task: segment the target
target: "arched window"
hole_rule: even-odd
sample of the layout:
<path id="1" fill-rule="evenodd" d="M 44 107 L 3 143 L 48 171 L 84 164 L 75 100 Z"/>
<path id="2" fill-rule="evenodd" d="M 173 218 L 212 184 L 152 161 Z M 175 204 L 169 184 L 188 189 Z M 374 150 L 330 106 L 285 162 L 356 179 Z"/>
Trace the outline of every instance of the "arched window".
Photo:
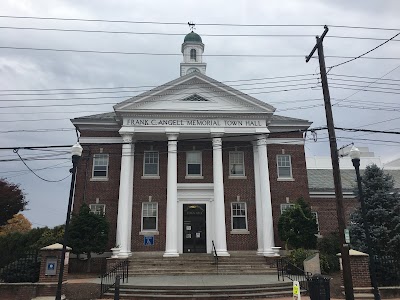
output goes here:
<path id="1" fill-rule="evenodd" d="M 195 49 L 191 49 L 190 52 L 190 59 L 192 60 L 196 60 L 196 50 Z"/>

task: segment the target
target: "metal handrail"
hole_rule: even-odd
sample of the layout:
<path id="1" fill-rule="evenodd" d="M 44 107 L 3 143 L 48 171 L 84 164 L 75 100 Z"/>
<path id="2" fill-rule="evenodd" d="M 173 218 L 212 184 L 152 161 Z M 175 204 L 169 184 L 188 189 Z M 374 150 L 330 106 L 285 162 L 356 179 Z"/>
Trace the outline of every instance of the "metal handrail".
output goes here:
<path id="1" fill-rule="evenodd" d="M 123 283 L 128 282 L 129 265 L 129 261 L 127 260 L 123 260 L 115 265 L 106 273 L 102 275 L 101 276 L 100 294 L 100 298 L 111 288 L 115 286 L 117 277 L 119 276 L 121 278 Z"/>
<path id="2" fill-rule="evenodd" d="M 218 256 L 215 246 L 213 239 L 212 241 L 213 252 L 214 258 L 214 262 L 216 265 L 217 273 L 218 275 Z"/>
<path id="3" fill-rule="evenodd" d="M 313 273 L 307 272 L 306 272 L 302 269 L 298 267 L 285 258 L 279 258 L 277 261 L 278 281 L 279 281 L 281 277 L 283 282 L 285 277 L 286 277 L 293 281 L 298 281 L 300 285 L 301 288 L 307 290 L 308 292 L 308 281 L 311 277 Z"/>

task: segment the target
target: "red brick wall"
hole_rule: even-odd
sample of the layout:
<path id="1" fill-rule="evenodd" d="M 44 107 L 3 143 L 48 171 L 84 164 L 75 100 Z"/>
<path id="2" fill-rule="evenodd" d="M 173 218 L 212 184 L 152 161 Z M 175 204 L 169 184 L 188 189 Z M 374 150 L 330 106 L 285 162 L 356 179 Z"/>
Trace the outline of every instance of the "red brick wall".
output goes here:
<path id="1" fill-rule="evenodd" d="M 228 250 L 257 250 L 257 231 L 256 220 L 255 199 L 254 170 L 253 145 L 249 142 L 225 142 L 223 145 L 223 160 L 224 182 L 225 211 L 226 221 L 226 228 L 227 246 Z M 240 202 L 246 202 L 247 210 L 248 228 L 249 234 L 231 234 L 232 227 L 231 222 L 231 203 L 237 201 L 237 196 L 240 196 Z M 245 175 L 248 179 L 229 179 L 229 151 L 235 151 L 235 147 L 237 147 L 237 151 L 243 151 L 244 155 Z"/>
<path id="2" fill-rule="evenodd" d="M 163 142 L 145 143 L 135 143 L 135 160 L 132 229 L 132 251 L 165 251 L 167 167 L 167 141 Z M 229 250 L 257 250 L 257 237 L 252 144 L 248 142 L 223 142 L 224 183 L 227 245 Z M 74 212 L 76 213 L 84 201 L 88 204 L 94 204 L 97 197 L 100 204 L 106 204 L 106 217 L 110 223 L 110 231 L 108 248 L 112 248 L 115 244 L 115 237 L 118 203 L 121 150 L 121 145 L 94 145 L 89 147 L 84 145 L 84 153 L 83 157 L 87 157 L 90 148 L 89 159 L 82 159 L 78 168 Z M 276 244 L 281 245 L 277 233 L 277 224 L 280 214 L 280 204 L 286 202 L 286 197 L 289 197 L 291 202 L 302 196 L 307 200 L 309 199 L 307 177 L 303 145 L 268 145 L 268 154 Z M 212 145 L 211 140 L 195 142 L 178 142 L 178 183 L 209 183 L 213 182 L 212 165 Z M 153 201 L 158 203 L 158 227 L 159 235 L 155 235 L 155 246 L 143 246 L 143 236 L 139 234 L 141 227 L 141 214 L 142 202 L 148 202 L 150 195 Z M 235 202 L 239 194 L 240 202 L 247 202 L 249 234 L 231 234 L 231 202 Z M 100 148 L 103 148 L 103 153 L 110 153 L 109 172 L 109 181 L 90 181 L 92 170 L 93 154 L 100 153 Z M 143 152 L 150 149 L 151 144 L 160 155 L 160 162 L 159 169 L 160 179 L 142 179 L 143 171 Z M 193 150 L 193 146 L 202 151 L 202 168 L 204 179 L 185 179 L 186 171 L 186 151 Z M 236 145 L 239 151 L 244 151 L 246 179 L 229 179 L 229 151 L 233 150 Z M 294 181 L 277 181 L 276 154 L 282 154 L 282 149 L 292 157 L 292 164 Z M 81 136 L 118 136 L 113 132 L 83 132 Z M 302 137 L 296 133 L 289 137 Z M 283 138 L 289 136 L 278 135 Z"/>
<path id="3" fill-rule="evenodd" d="M 308 182 L 305 159 L 304 146 L 300 145 L 271 144 L 267 146 L 269 167 L 270 180 L 274 226 L 275 240 L 277 246 L 284 246 L 278 235 L 278 230 L 277 226 L 280 215 L 280 205 L 286 202 L 286 198 L 289 197 L 290 203 L 294 203 L 298 198 L 302 197 L 307 201 L 309 201 L 309 197 Z M 277 166 L 277 155 L 283 154 L 282 148 L 284 150 L 284 154 L 291 156 L 292 173 L 293 181 L 278 181 Z"/>
<path id="4" fill-rule="evenodd" d="M 75 197 L 73 210 L 74 214 L 78 213 L 81 206 L 84 202 L 89 205 L 90 204 L 96 204 L 96 198 L 99 198 L 99 204 L 106 204 L 106 218 L 110 224 L 110 229 L 108 245 L 108 249 L 115 247 L 116 225 L 118 205 L 119 187 L 122 145 L 95 145 L 91 146 L 83 145 L 84 151 L 80 162 L 78 166 Z M 100 148 L 102 148 L 104 154 L 109 154 L 109 168 L 108 181 L 91 181 L 93 165 L 93 154 L 100 154 Z"/>
<path id="5" fill-rule="evenodd" d="M 311 198 L 310 202 L 312 210 L 318 212 L 318 216 L 320 228 L 320 234 L 324 236 L 330 233 L 338 232 L 337 212 L 336 207 L 336 201 L 334 197 L 329 198 Z M 344 204 L 346 224 L 349 224 L 350 215 L 359 205 L 357 198 L 344 198 L 343 204 Z"/>
<path id="6" fill-rule="evenodd" d="M 153 143 L 136 143 L 135 149 L 134 176 L 133 206 L 132 243 L 132 251 L 165 251 L 166 219 L 166 209 L 167 165 L 167 142 L 155 142 Z M 149 196 L 152 196 L 152 202 L 158 202 L 158 227 L 159 235 L 154 236 L 154 246 L 144 246 L 143 236 L 138 234 L 141 230 L 141 218 L 142 202 L 149 202 Z M 159 151 L 159 171 L 160 179 L 140 179 L 143 175 L 143 159 L 144 151 L 150 150 L 152 145 L 154 151 Z"/>

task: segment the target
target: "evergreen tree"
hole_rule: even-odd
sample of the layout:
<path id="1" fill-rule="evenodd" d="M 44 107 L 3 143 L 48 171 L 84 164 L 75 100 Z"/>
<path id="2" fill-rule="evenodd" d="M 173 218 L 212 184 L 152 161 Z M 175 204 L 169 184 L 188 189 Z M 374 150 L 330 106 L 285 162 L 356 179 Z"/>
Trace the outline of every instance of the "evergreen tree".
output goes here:
<path id="1" fill-rule="evenodd" d="M 299 198 L 296 202 L 294 206 L 284 211 L 279 218 L 278 227 L 278 231 L 280 239 L 286 242 L 286 247 L 297 248 L 314 249 L 316 248 L 317 240 L 316 234 L 318 233 L 318 226 L 309 206 L 303 198 Z"/>
<path id="2" fill-rule="evenodd" d="M 366 168 L 362 178 L 362 182 L 363 196 L 366 208 L 366 219 L 369 225 L 372 243 L 372 248 L 373 254 L 381 256 L 388 255 L 400 258 L 400 197 L 394 188 L 394 182 L 391 176 L 387 174 L 381 169 L 375 165 L 371 165 Z M 359 208 L 352 212 L 350 228 L 351 244 L 355 249 L 363 252 L 367 252 L 364 229 L 364 221 L 361 214 L 361 209 Z M 354 193 L 358 198 L 358 189 L 355 189 Z"/>
<path id="3" fill-rule="evenodd" d="M 86 254 L 88 259 L 88 265 L 87 272 L 90 272 L 90 267 L 91 253 L 103 253 L 106 249 L 108 240 L 109 224 L 103 215 L 91 213 L 89 208 L 85 203 L 81 207 L 78 215 L 74 215 L 71 220 L 67 244 L 72 248 L 72 252 L 76 254 Z"/>

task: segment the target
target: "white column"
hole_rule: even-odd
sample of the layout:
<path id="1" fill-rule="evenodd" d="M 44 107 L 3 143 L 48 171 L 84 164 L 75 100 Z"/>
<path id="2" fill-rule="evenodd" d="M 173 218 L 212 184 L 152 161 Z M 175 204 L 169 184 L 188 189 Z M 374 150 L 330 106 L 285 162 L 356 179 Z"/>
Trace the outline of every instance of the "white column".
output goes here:
<path id="1" fill-rule="evenodd" d="M 257 232 L 258 249 L 257 252 L 258 255 L 263 255 L 263 246 L 264 248 L 263 241 L 263 217 L 262 204 L 260 196 L 260 180 L 259 175 L 260 177 L 259 162 L 259 155 L 258 150 L 257 141 L 254 141 L 253 144 L 254 171 L 255 193 L 256 210 Z"/>
<path id="2" fill-rule="evenodd" d="M 167 133 L 168 137 L 168 160 L 167 183 L 167 201 L 166 224 L 166 249 L 163 257 L 177 257 L 179 256 L 177 244 L 177 233 L 178 229 L 177 222 L 177 141 L 178 133 Z"/>
<path id="3" fill-rule="evenodd" d="M 273 220 L 272 211 L 271 196 L 269 175 L 269 171 L 267 153 L 267 143 L 265 135 L 260 135 L 257 140 L 258 152 L 259 164 L 259 168 L 260 194 L 262 210 L 263 230 L 263 252 L 264 256 L 273 256 L 272 246 L 274 248 L 274 237 Z"/>
<path id="4" fill-rule="evenodd" d="M 118 211 L 117 224 L 116 243 L 120 249 L 118 256 L 120 258 L 128 258 L 131 254 L 131 237 L 132 215 L 133 178 L 134 152 L 134 149 L 132 142 L 132 134 L 124 134 L 122 137 L 124 144 L 122 145 L 121 166 L 120 181 L 119 194 Z"/>
<path id="5" fill-rule="evenodd" d="M 215 229 L 215 245 L 218 256 L 229 256 L 229 253 L 227 252 L 226 237 L 225 211 L 224 194 L 223 174 L 222 151 L 222 140 L 220 136 L 213 135 L 213 170 L 214 192 L 214 211 L 215 223 L 214 221 Z"/>

